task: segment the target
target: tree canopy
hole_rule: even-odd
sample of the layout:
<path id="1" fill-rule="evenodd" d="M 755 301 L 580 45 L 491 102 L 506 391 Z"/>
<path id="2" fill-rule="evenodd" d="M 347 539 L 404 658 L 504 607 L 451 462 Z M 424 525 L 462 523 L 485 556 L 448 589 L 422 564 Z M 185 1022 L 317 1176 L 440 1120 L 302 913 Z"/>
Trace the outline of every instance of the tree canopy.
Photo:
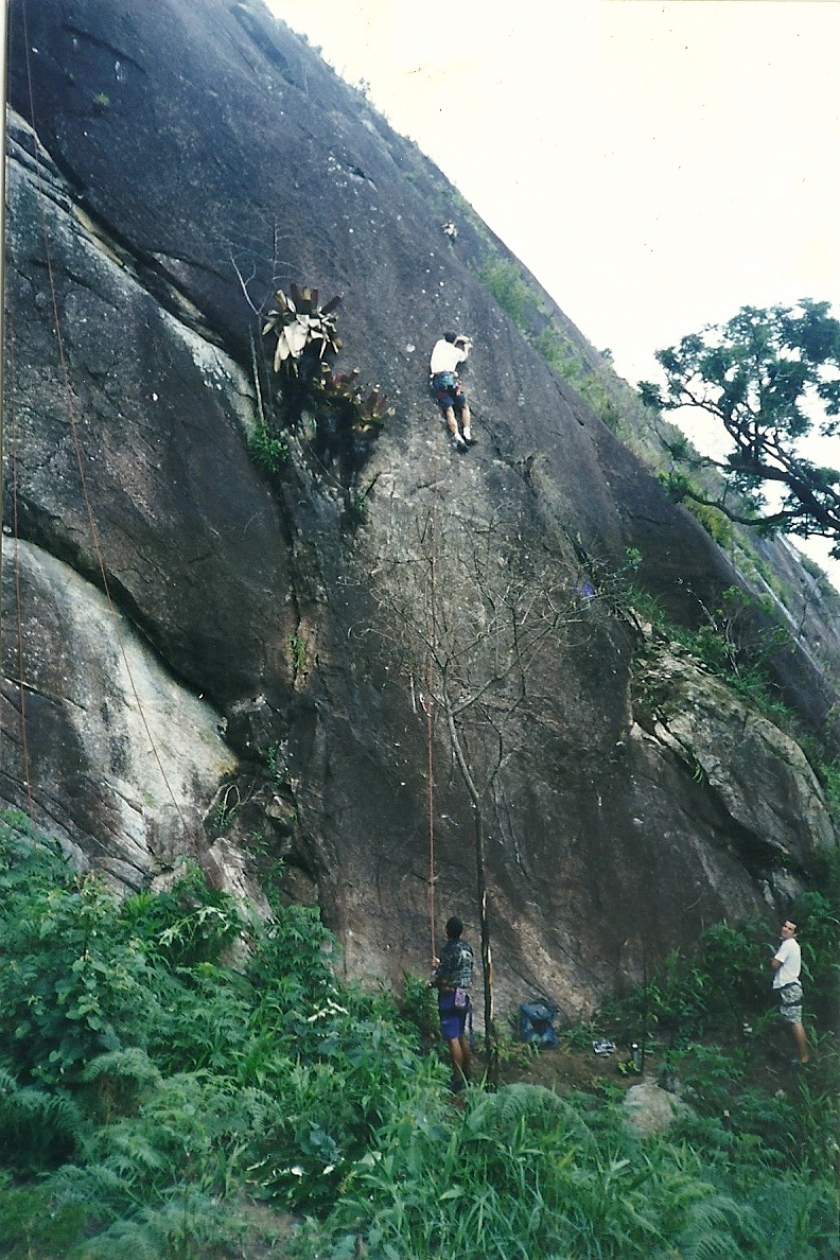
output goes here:
<path id="1" fill-rule="evenodd" d="M 840 425 L 840 322 L 830 314 L 830 303 L 803 299 L 794 306 L 744 307 L 728 323 L 708 326 L 655 355 L 665 374 L 665 388 L 643 381 L 638 385 L 644 404 L 670 410 L 686 407 L 700 410 L 721 424 L 731 440 L 730 449 L 719 459 L 705 457 L 689 458 L 687 448 L 680 453 L 685 462 L 715 467 L 724 475 L 726 485 L 720 495 L 707 497 L 679 473 L 670 477 L 670 487 L 678 498 L 689 498 L 721 509 L 732 520 L 770 530 L 777 528 L 804 537 L 819 535 L 833 540 L 832 554 L 840 557 L 840 473 L 836 468 L 820 466 L 803 454 L 802 441 L 810 436 L 834 437 Z M 737 490 L 736 502 L 728 495 Z"/>

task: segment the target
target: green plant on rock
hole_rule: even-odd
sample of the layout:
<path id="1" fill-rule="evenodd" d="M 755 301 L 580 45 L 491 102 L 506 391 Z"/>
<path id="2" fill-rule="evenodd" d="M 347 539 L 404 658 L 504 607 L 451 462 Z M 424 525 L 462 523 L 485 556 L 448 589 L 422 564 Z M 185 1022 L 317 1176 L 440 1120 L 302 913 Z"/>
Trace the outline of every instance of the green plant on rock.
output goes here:
<path id="1" fill-rule="evenodd" d="M 221 792 L 212 815 L 213 826 L 221 834 L 226 831 L 237 809 L 242 803 L 240 792 L 236 784 L 230 783 Z"/>
<path id="2" fill-rule="evenodd" d="M 388 417 L 394 415 L 394 409 L 387 408 L 387 396 L 379 391 L 379 385 L 369 391 L 359 380 L 359 372 L 355 369 L 349 373 L 334 373 L 327 368 L 314 382 L 315 398 L 317 408 L 333 414 L 356 434 L 368 434 L 379 429 Z"/>
<path id="3" fill-rule="evenodd" d="M 532 291 L 522 277 L 520 269 L 512 259 L 495 258 L 482 265 L 478 273 L 481 281 L 519 330 L 523 332 L 527 330 L 526 309 Z"/>
<path id="4" fill-rule="evenodd" d="M 597 416 L 614 432 L 618 432 L 621 426 L 621 415 L 609 383 L 612 371 L 607 367 L 593 367 L 588 364 L 580 350 L 575 347 L 567 336 L 552 323 L 533 340 L 534 347 L 552 369 L 579 392 Z"/>
<path id="5" fill-rule="evenodd" d="M 368 502 L 379 479 L 380 474 L 378 473 L 369 480 L 366 485 L 353 489 L 347 498 L 346 509 L 346 515 L 351 524 L 360 524 L 367 520 Z"/>
<path id="6" fill-rule="evenodd" d="M 835 759 L 821 766 L 821 776 L 829 809 L 836 821 L 840 823 L 840 760 Z M 834 879 L 840 891 L 840 872 Z"/>
<path id="7" fill-rule="evenodd" d="M 337 295 L 321 308 L 317 289 L 299 288 L 292 283 L 290 297 L 278 289 L 274 295 L 275 305 L 269 312 L 263 327 L 263 336 L 274 335 L 276 339 L 273 361 L 274 372 L 297 377 L 315 361 L 322 362 L 329 354 L 337 354 L 342 344 L 337 335 L 335 311 L 341 300 Z"/>
<path id="8" fill-rule="evenodd" d="M 267 471 L 273 473 L 278 473 L 289 457 L 289 449 L 288 442 L 281 437 L 272 434 L 267 424 L 260 418 L 249 440 L 249 450 L 256 464 Z"/>
<path id="9" fill-rule="evenodd" d="M 699 522 L 712 539 L 725 551 L 733 545 L 734 529 L 731 520 L 719 509 L 703 501 L 702 491 L 685 473 L 671 470 L 659 474 L 659 480 L 671 500 L 684 506 Z M 671 454 L 677 459 L 677 443 L 671 444 Z"/>
<path id="10" fill-rule="evenodd" d="M 164 961 L 170 968 L 193 967 L 204 964 L 217 965 L 228 947 L 247 926 L 240 909 L 233 897 L 221 890 L 208 887 L 202 871 L 193 863 L 183 862 L 178 872 L 178 877 L 169 888 L 153 894 L 142 892 L 123 903 L 121 916 L 139 939 L 146 956 Z"/>
<path id="11" fill-rule="evenodd" d="M 774 619 L 756 625 L 756 614 L 768 611 L 766 604 L 743 593 L 738 588 L 730 587 L 723 591 L 716 606 L 704 609 L 707 620 L 694 632 L 679 632 L 677 637 L 711 672 L 727 681 L 741 698 L 753 704 L 766 716 L 782 725 L 791 726 L 792 715 L 780 698 L 771 682 L 768 666 L 774 655 L 790 647 L 790 633 Z"/>
<path id="12" fill-rule="evenodd" d="M 266 764 L 272 783 L 277 787 L 285 786 L 288 782 L 288 771 L 285 759 L 285 746 L 274 744 L 268 747 L 266 755 Z"/>
<path id="13" fill-rule="evenodd" d="M 306 646 L 304 641 L 299 634 L 296 633 L 289 636 L 289 647 L 292 667 L 295 677 L 301 676 L 307 672 L 307 659 Z"/>
<path id="14" fill-rule="evenodd" d="M 609 351 L 602 352 L 597 362 L 589 362 L 583 352 L 549 316 L 543 298 L 533 283 L 529 282 L 515 260 L 493 255 L 478 268 L 478 277 L 516 327 L 555 373 L 567 381 L 580 393 L 594 413 L 616 434 L 622 431 L 622 413 L 616 379 L 611 367 L 612 357 Z"/>
<path id="15" fill-rule="evenodd" d="M 337 296 L 321 307 L 317 289 L 299 288 L 293 284 L 289 296 L 279 289 L 274 296 L 274 306 L 263 324 L 263 338 L 273 338 L 272 365 L 277 384 L 275 398 L 276 424 L 264 413 L 249 444 L 258 464 L 276 473 L 288 454 L 288 444 L 283 434 L 284 428 L 302 434 L 321 472 L 336 468 L 341 486 L 349 493 L 355 477 L 367 459 L 386 419 L 394 414 L 378 384 L 372 388 L 361 383 L 359 371 L 335 372 L 332 361 L 343 345 L 337 334 Z"/>
<path id="16" fill-rule="evenodd" d="M 631 580 L 621 587 L 615 596 L 615 606 L 634 621 L 649 621 L 660 634 L 685 649 L 707 671 L 726 682 L 741 699 L 795 738 L 800 738 L 794 713 L 785 703 L 772 679 L 769 667 L 775 655 L 791 648 L 791 637 L 787 629 L 777 621 L 770 607 L 763 601 L 747 595 L 736 587 L 726 588 L 713 606 L 703 606 L 704 622 L 694 630 L 674 624 L 667 617 L 658 600 Z M 656 650 L 655 643 L 644 648 L 641 657 Z M 642 689 L 651 692 L 642 673 L 641 680 Z"/>

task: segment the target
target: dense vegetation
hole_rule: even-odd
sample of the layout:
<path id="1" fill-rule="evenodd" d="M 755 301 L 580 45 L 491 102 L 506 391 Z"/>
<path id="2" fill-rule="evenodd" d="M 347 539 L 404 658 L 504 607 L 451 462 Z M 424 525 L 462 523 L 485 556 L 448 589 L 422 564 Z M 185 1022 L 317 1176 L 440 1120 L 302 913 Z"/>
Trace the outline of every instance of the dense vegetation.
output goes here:
<path id="1" fill-rule="evenodd" d="M 771 1055 L 776 1017 L 766 1010 L 767 926 L 715 927 L 694 960 L 673 956 L 643 989 L 602 1013 L 600 1029 L 639 1037 L 682 1082 L 691 1109 L 669 1136 L 643 1139 L 627 1124 L 615 1088 L 568 1097 L 527 1082 L 469 1091 L 464 1107 L 452 1106 L 440 1058 L 421 1049 L 427 990 L 416 977 L 407 984 L 402 1016 L 391 999 L 337 984 L 327 961 L 333 943 L 313 911 L 276 904 L 269 924 L 235 904 L 187 866 L 169 891 L 117 899 L 96 874 L 77 875 L 54 844 L 30 834 L 24 819 L 7 815 L 0 829 L 0 1253 L 14 1260 L 284 1256 L 421 1260 L 438 1255 L 565 1260 L 700 1257 L 825 1260 L 837 1254 L 835 1046 L 820 1030 L 832 1017 L 839 925 L 826 899 L 812 892 L 798 906 L 809 985 L 814 1066 L 771 1093 L 756 1083 L 755 1065 Z M 566 1034 L 586 1041 L 595 1024 Z"/>

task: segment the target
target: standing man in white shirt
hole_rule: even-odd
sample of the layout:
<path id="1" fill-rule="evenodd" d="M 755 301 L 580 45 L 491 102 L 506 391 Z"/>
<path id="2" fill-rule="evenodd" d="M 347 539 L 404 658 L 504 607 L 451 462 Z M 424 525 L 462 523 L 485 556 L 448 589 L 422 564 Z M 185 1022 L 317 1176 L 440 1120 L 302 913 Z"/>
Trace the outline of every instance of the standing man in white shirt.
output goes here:
<path id="1" fill-rule="evenodd" d="M 454 332 L 446 332 L 435 344 L 430 359 L 431 385 L 439 407 L 444 415 L 454 448 L 460 453 L 464 453 L 475 441 L 471 435 L 471 417 L 467 401 L 459 380 L 457 367 L 467 359 L 471 345 L 470 338 Z"/>
<path id="2" fill-rule="evenodd" d="M 796 935 L 798 925 L 786 919 L 781 928 L 781 943 L 769 964 L 774 971 L 773 988 L 780 996 L 780 1016 L 790 1024 L 799 1058 L 793 1060 L 794 1064 L 806 1064 L 809 1060 L 808 1046 L 802 1019 L 802 1006 L 803 990 L 800 982 L 801 964 L 801 951 Z"/>

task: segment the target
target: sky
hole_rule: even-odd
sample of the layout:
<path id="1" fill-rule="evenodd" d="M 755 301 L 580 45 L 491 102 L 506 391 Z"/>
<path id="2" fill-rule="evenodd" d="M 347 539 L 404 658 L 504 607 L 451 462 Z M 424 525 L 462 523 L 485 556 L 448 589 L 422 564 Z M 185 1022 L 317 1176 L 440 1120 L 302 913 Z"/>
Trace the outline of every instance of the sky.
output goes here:
<path id="1" fill-rule="evenodd" d="M 728 320 L 744 305 L 793 304 L 802 297 L 829 301 L 840 316 L 840 72 L 840 4 L 818 0 L 406 0 L 265 0 L 272 11 L 308 38 L 349 82 L 366 84 L 371 101 L 399 132 L 414 139 L 534 275 L 597 349 L 610 348 L 617 372 L 631 383 L 658 377 L 653 353 L 706 326 Z M 817 542 L 812 553 L 823 564 L 827 551 Z"/>

